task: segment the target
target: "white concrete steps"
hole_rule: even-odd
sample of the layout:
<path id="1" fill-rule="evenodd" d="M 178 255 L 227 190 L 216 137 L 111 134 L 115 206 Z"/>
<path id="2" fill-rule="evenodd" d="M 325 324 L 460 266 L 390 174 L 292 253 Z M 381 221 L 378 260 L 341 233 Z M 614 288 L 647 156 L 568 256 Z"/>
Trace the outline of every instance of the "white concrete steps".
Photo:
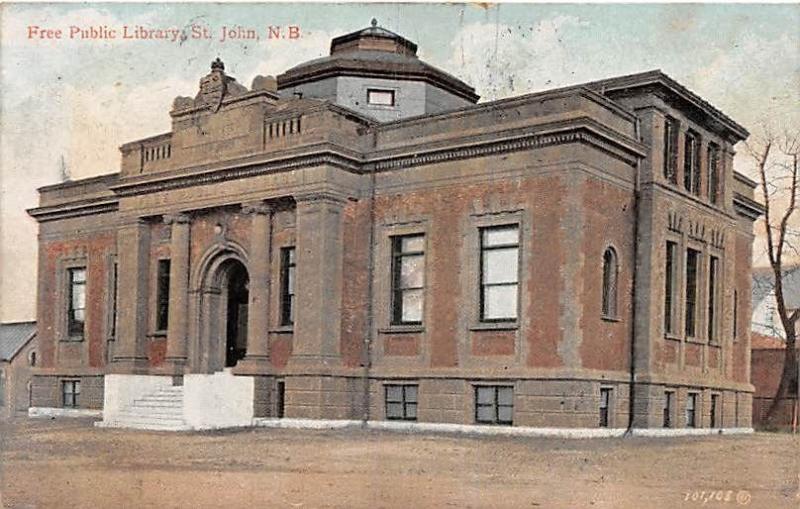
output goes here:
<path id="1" fill-rule="evenodd" d="M 182 386 L 169 386 L 160 388 L 133 401 L 131 405 L 124 408 L 110 421 L 104 422 L 103 427 L 118 427 L 151 430 L 183 430 L 188 428 L 183 415 L 184 391 Z"/>

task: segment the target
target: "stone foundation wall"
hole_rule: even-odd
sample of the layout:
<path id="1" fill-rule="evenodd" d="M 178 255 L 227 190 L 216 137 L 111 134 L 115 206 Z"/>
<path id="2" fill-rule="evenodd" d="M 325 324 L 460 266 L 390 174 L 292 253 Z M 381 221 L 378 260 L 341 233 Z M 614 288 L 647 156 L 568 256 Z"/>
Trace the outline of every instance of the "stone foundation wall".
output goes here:
<path id="1" fill-rule="evenodd" d="M 78 375 L 74 376 L 53 374 L 55 375 L 33 375 L 32 382 L 31 407 L 63 408 L 62 381 L 80 381 L 80 393 L 77 399 L 77 408 L 86 409 L 102 409 L 104 404 L 104 375 Z"/>

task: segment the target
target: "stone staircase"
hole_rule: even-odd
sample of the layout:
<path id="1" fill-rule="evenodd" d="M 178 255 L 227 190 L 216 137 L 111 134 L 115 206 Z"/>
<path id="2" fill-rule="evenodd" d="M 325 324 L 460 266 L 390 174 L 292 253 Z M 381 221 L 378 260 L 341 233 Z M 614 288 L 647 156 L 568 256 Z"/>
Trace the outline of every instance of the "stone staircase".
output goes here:
<path id="1" fill-rule="evenodd" d="M 104 422 L 103 427 L 115 427 L 171 431 L 189 429 L 183 417 L 183 386 L 171 386 L 161 388 L 136 400 L 129 406 L 123 409 L 112 422 Z"/>

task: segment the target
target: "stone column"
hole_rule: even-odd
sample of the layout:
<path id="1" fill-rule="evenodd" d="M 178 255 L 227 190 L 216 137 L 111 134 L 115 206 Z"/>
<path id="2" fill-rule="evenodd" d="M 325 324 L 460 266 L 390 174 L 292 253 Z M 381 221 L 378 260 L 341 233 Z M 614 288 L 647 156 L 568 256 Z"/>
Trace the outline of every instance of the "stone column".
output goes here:
<path id="1" fill-rule="evenodd" d="M 170 254 L 169 315 L 168 313 L 166 359 L 169 370 L 177 374 L 183 374 L 187 360 L 189 265 L 190 233 L 190 217 L 186 214 L 179 214 L 164 216 L 164 223 L 171 225 Z"/>
<path id="2" fill-rule="evenodd" d="M 123 373 L 141 373 L 147 370 L 147 357 L 145 347 L 145 341 L 147 332 L 149 256 L 150 252 L 150 226 L 144 219 L 139 218 L 130 223 L 121 225 L 117 232 L 118 272 L 119 287 L 118 316 L 118 338 L 111 367 L 112 371 Z"/>
<path id="3" fill-rule="evenodd" d="M 321 367 L 339 367 L 340 361 L 341 312 L 343 265 L 343 208 L 347 200 L 332 193 L 320 192 L 296 196 L 296 255 L 297 259 L 296 288 L 296 305 L 292 356 L 289 362 L 293 365 Z"/>
<path id="4" fill-rule="evenodd" d="M 272 229 L 272 207 L 263 201 L 244 204 L 242 208 L 243 213 L 251 217 L 250 241 L 248 266 L 249 276 L 249 302 L 247 332 L 247 348 L 246 355 L 240 370 L 255 371 L 261 373 L 265 372 L 269 366 L 269 329 L 270 273 L 270 261 Z"/>

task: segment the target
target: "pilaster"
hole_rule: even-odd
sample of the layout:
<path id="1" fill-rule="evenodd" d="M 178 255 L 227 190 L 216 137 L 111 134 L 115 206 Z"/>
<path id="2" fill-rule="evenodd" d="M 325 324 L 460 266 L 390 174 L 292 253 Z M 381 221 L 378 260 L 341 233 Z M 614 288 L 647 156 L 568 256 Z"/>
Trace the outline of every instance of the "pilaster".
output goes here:
<path id="1" fill-rule="evenodd" d="M 186 213 L 164 216 L 164 222 L 171 225 L 170 250 L 170 264 L 169 313 L 168 317 L 166 362 L 169 370 L 177 374 L 183 373 L 187 360 L 188 303 L 190 234 L 190 218 Z"/>
<path id="2" fill-rule="evenodd" d="M 121 225 L 117 232 L 117 238 L 119 285 L 119 323 L 118 338 L 111 367 L 113 371 L 125 373 L 146 372 L 147 360 L 145 345 L 147 330 L 148 276 L 150 245 L 150 226 L 145 219 L 139 218 L 130 223 Z"/>

